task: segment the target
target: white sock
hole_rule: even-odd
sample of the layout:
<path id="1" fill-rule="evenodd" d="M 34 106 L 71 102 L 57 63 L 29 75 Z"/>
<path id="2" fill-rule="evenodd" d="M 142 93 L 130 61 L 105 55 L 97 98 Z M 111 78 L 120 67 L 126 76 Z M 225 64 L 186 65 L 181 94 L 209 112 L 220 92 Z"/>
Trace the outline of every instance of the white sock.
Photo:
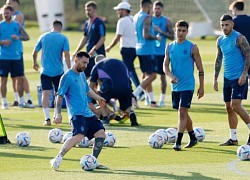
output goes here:
<path id="1" fill-rule="evenodd" d="M 155 100 L 153 92 L 149 92 L 148 95 L 150 102 L 155 102 Z"/>
<path id="2" fill-rule="evenodd" d="M 47 106 L 47 108 L 43 108 L 43 111 L 45 116 L 45 120 L 50 119 L 50 110 Z"/>
<path id="3" fill-rule="evenodd" d="M 165 94 L 161 94 L 160 97 L 160 102 L 165 102 Z"/>
<path id="4" fill-rule="evenodd" d="M 143 90 L 143 89 L 141 85 L 139 85 L 133 92 L 133 94 L 136 98 Z"/>
<path id="5" fill-rule="evenodd" d="M 26 96 L 27 100 L 32 100 L 31 97 L 30 93 L 26 93 Z"/>
<path id="6" fill-rule="evenodd" d="M 23 104 L 24 102 L 24 97 L 23 96 L 18 98 L 20 99 L 18 100 L 19 104 Z"/>
<path id="7" fill-rule="evenodd" d="M 2 98 L 2 104 L 7 104 L 7 99 L 6 98 Z"/>
<path id="8" fill-rule="evenodd" d="M 18 96 L 19 98 L 18 92 L 14 92 L 14 100 L 17 101 L 18 101 Z"/>
<path id="9" fill-rule="evenodd" d="M 233 141 L 237 140 L 237 130 L 235 129 L 230 129 L 230 139 L 235 140 Z"/>

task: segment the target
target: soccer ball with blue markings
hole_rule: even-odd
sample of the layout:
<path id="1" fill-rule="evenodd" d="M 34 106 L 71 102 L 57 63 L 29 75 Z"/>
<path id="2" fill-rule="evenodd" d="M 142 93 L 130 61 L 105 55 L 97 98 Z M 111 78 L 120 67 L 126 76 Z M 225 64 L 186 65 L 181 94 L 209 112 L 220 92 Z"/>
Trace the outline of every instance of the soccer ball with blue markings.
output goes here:
<path id="1" fill-rule="evenodd" d="M 84 137 L 77 145 L 79 146 L 77 147 L 84 148 L 88 148 L 90 144 L 89 143 L 89 139 L 86 137 Z"/>
<path id="2" fill-rule="evenodd" d="M 164 139 L 164 143 L 167 143 L 167 139 L 168 139 L 167 135 L 167 131 L 164 129 L 159 129 L 155 131 L 155 133 L 160 134 Z"/>
<path id="3" fill-rule="evenodd" d="M 73 133 L 71 132 L 67 132 L 67 133 L 63 135 L 62 141 L 63 143 L 68 139 L 73 136 Z"/>
<path id="4" fill-rule="evenodd" d="M 20 146 L 21 147 L 29 146 L 31 141 L 31 138 L 28 132 L 21 132 L 17 134 L 15 140 L 16 138 L 16 144 Z"/>
<path id="5" fill-rule="evenodd" d="M 165 141 L 163 137 L 158 133 L 153 133 L 149 138 L 148 142 L 151 147 L 154 148 L 158 149 L 162 147 L 163 146 Z"/>
<path id="6" fill-rule="evenodd" d="M 241 160 L 250 160 L 250 146 L 248 145 L 241 145 L 237 150 L 237 157 Z"/>
<path id="7" fill-rule="evenodd" d="M 91 171 L 95 169 L 97 165 L 97 160 L 93 155 L 89 154 L 85 155 L 80 159 L 80 166 L 81 166 L 83 170 L 87 171 Z"/>
<path id="8" fill-rule="evenodd" d="M 167 138 L 166 142 L 169 143 L 175 143 L 177 136 L 178 132 L 177 129 L 173 128 L 168 128 L 165 130 L 167 134 Z"/>
<path id="9" fill-rule="evenodd" d="M 61 142 L 63 137 L 63 133 L 61 129 L 55 128 L 53 129 L 51 129 L 48 134 L 48 140 L 49 138 L 50 142 L 55 143 L 60 143 Z"/>
<path id="10" fill-rule="evenodd" d="M 105 132 L 106 136 L 105 140 L 104 141 L 104 146 L 109 147 L 113 147 L 115 145 L 116 141 L 116 137 L 114 133 L 110 132 Z"/>
<path id="11" fill-rule="evenodd" d="M 205 138 L 205 132 L 203 128 L 199 127 L 195 127 L 194 130 L 195 137 L 196 137 L 199 142 L 202 142 Z"/>

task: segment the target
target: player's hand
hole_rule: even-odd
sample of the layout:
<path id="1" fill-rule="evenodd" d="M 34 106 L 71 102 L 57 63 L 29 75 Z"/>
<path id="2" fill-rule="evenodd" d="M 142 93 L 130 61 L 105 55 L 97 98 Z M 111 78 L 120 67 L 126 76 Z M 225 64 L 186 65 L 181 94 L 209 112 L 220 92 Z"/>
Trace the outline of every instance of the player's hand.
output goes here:
<path id="1" fill-rule="evenodd" d="M 14 34 L 15 35 L 11 35 L 11 38 L 15 40 L 19 40 L 20 38 L 20 37 Z"/>
<path id="2" fill-rule="evenodd" d="M 172 84 L 177 84 L 178 83 L 178 79 L 174 76 L 170 76 L 170 80 Z"/>
<path id="3" fill-rule="evenodd" d="M 12 41 L 7 39 L 5 40 L 3 40 L 2 43 L 4 46 L 9 46 L 10 45 Z"/>
<path id="4" fill-rule="evenodd" d="M 104 107 L 106 104 L 106 100 L 104 98 L 100 97 L 99 98 L 98 100 L 100 107 Z"/>
<path id="5" fill-rule="evenodd" d="M 218 81 L 216 80 L 214 80 L 213 85 L 214 90 L 217 91 L 218 91 Z"/>
<path id="6" fill-rule="evenodd" d="M 38 71 L 39 67 L 39 64 L 38 63 L 34 63 L 33 65 L 33 69 L 37 71 Z"/>
<path id="7" fill-rule="evenodd" d="M 158 27 L 160 26 L 154 25 L 154 30 L 158 32 L 158 33 L 162 33 L 162 30 Z"/>
<path id="8" fill-rule="evenodd" d="M 198 99 L 202 98 L 204 95 L 204 88 L 202 87 L 200 87 L 197 92 Z"/>
<path id="9" fill-rule="evenodd" d="M 109 46 L 105 48 L 105 51 L 108 52 L 111 50 L 111 47 Z"/>
<path id="10" fill-rule="evenodd" d="M 59 114 L 55 114 L 57 115 L 54 117 L 53 123 L 58 124 L 62 123 L 62 116 L 59 112 Z"/>
<path id="11" fill-rule="evenodd" d="M 242 74 L 239 79 L 238 82 L 239 86 L 241 86 L 245 84 L 246 82 L 246 73 L 242 73 Z"/>

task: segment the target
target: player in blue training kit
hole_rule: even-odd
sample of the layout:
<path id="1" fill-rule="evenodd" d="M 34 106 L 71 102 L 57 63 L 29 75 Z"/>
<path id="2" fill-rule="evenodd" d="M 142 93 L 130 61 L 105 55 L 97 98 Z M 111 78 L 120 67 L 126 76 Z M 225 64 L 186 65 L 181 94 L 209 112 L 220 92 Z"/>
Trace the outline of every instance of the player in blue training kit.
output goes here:
<path id="1" fill-rule="evenodd" d="M 22 59 L 21 61 L 20 47 L 19 40 L 30 40 L 28 35 L 23 28 L 18 22 L 12 20 L 12 14 L 14 10 L 11 5 L 4 5 L 2 9 L 3 13 L 2 12 L 3 19 L 0 23 L 0 71 L 1 83 L 0 83 L 2 98 L 2 109 L 7 109 L 8 105 L 6 97 L 7 93 L 7 86 L 8 74 L 10 73 L 12 78 L 17 78 L 17 89 L 19 97 L 19 107 L 26 107 L 26 104 L 24 104 L 23 93 L 23 85 L 24 67 Z"/>
<path id="2" fill-rule="evenodd" d="M 221 28 L 224 34 L 217 39 L 217 46 L 218 50 L 215 63 L 214 88 L 214 90 L 218 91 L 218 81 L 217 81 L 223 60 L 224 70 L 224 74 L 223 95 L 226 108 L 228 115 L 228 120 L 230 128 L 230 138 L 225 142 L 220 144 L 220 146 L 238 145 L 237 134 L 236 130 L 238 121 L 237 116 L 238 114 L 247 126 L 249 130 L 249 137 L 246 143 L 250 145 L 250 118 L 248 112 L 244 108 L 242 104 L 242 99 L 247 99 L 248 85 L 247 79 L 248 75 L 247 71 L 248 71 L 250 63 L 250 49 L 249 44 L 245 37 L 241 34 L 233 29 L 234 24 L 233 19 L 230 15 L 223 15 L 220 19 Z"/>
<path id="3" fill-rule="evenodd" d="M 97 63 L 93 68 L 91 73 L 90 82 L 90 86 L 91 88 L 95 88 L 96 84 L 100 81 L 100 94 L 108 103 L 112 97 L 113 98 L 118 99 L 118 100 L 120 104 L 120 110 L 124 112 L 126 116 L 130 116 L 131 126 L 138 126 L 138 125 L 135 113 L 132 109 L 132 105 L 131 101 L 132 97 L 132 89 L 131 82 L 129 76 L 128 70 L 125 64 L 121 61 L 116 59 L 108 58 L 105 59 L 104 56 L 99 55 L 96 59 L 98 59 L 96 63 Z M 107 114 L 103 114 L 103 124 L 105 125 L 109 125 L 109 120 L 107 116 Z"/>
<path id="4" fill-rule="evenodd" d="M 63 145 L 60 151 L 56 157 L 50 161 L 51 166 L 54 170 L 58 170 L 61 163 L 63 157 L 74 145 L 82 140 L 85 135 L 89 139 L 95 138 L 95 143 L 93 147 L 93 156 L 98 157 L 102 149 L 104 140 L 106 136 L 105 133 L 105 129 L 101 123 L 90 109 L 88 105 L 88 99 L 87 95 L 92 98 L 98 101 L 101 106 L 105 106 L 105 99 L 97 95 L 93 90 L 89 88 L 86 78 L 85 74 L 83 72 L 86 68 L 89 62 L 89 54 L 81 51 L 76 54 L 75 63 L 72 68 L 67 71 L 62 77 L 60 81 L 59 87 L 56 100 L 55 116 L 54 123 L 59 125 L 62 121 L 62 117 L 61 113 L 63 96 L 65 96 L 68 112 L 68 117 L 72 126 L 72 130 L 73 136 L 66 141 Z M 98 163 L 96 169 L 108 169 L 108 168 Z"/>
<path id="5" fill-rule="evenodd" d="M 164 6 L 162 2 L 158 1 L 154 1 L 153 7 L 154 17 L 153 15 L 152 20 L 154 27 L 155 32 L 154 34 L 155 36 L 160 35 L 161 37 L 161 41 L 155 41 L 155 56 L 157 63 L 157 72 L 160 76 L 161 82 L 161 92 L 160 99 L 158 105 L 159 107 L 165 106 L 165 96 L 167 87 L 167 83 L 165 74 L 163 70 L 163 63 L 165 55 L 165 51 L 167 39 L 173 40 L 174 38 L 174 34 L 172 22 L 166 17 L 162 15 L 163 10 Z"/>
<path id="6" fill-rule="evenodd" d="M 73 54 L 73 58 L 78 51 L 80 51 L 86 44 L 86 49 L 87 51 L 90 55 L 89 64 L 87 68 L 86 68 L 84 72 L 88 80 L 90 73 L 94 65 L 95 65 L 94 58 L 96 55 L 101 54 L 105 56 L 105 48 L 104 44 L 106 31 L 105 25 L 102 19 L 100 19 L 97 15 L 97 5 L 94 1 L 90 1 L 85 4 L 85 12 L 88 18 L 84 26 L 84 31 L 83 35 L 84 35 L 74 53 Z"/>
<path id="7" fill-rule="evenodd" d="M 190 148 L 197 144 L 197 140 L 194 133 L 193 128 L 191 117 L 189 116 L 188 109 L 190 108 L 193 95 L 195 87 L 194 68 L 194 63 L 195 63 L 199 72 L 199 85 L 197 93 L 198 99 L 204 96 L 204 74 L 203 67 L 199 51 L 197 46 L 185 38 L 188 32 L 189 25 L 186 21 L 180 20 L 175 24 L 176 34 L 177 40 L 174 41 L 167 46 L 164 62 L 164 71 L 170 78 L 172 85 L 172 100 L 173 108 L 178 110 L 178 136 L 176 141 L 173 147 L 173 149 L 177 151 L 181 150 L 181 143 L 184 132 L 186 128 L 190 137 L 190 142 L 184 148 Z M 171 63 L 171 72 L 169 67 Z"/>
<path id="8" fill-rule="evenodd" d="M 59 82 L 61 77 L 64 72 L 63 66 L 62 55 L 64 52 L 64 58 L 69 69 L 71 67 L 70 62 L 69 45 L 68 38 L 61 33 L 62 29 L 62 22 L 57 20 L 53 21 L 53 27 L 51 31 L 44 34 L 40 36 L 36 45 L 33 51 L 33 67 L 37 72 L 39 65 L 37 59 L 38 52 L 42 49 L 41 62 L 41 83 L 43 91 L 42 92 L 42 103 L 45 119 L 44 125 L 51 125 L 50 115 L 49 110 L 49 96 L 53 87 L 56 94 L 58 88 Z"/>

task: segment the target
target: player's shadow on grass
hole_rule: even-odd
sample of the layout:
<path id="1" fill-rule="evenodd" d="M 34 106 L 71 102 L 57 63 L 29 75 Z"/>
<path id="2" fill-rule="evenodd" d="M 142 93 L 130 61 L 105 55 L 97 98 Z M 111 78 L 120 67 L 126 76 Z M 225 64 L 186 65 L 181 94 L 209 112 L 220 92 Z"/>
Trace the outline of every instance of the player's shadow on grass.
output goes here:
<path id="1" fill-rule="evenodd" d="M 15 158 L 19 159 L 17 158 L 28 159 L 26 158 L 31 159 L 40 159 L 44 160 L 45 159 L 52 159 L 52 158 L 45 155 L 46 156 L 37 155 L 23 154 L 11 153 L 5 152 L 1 152 L 0 155 L 0 157 L 4 157 L 4 158 L 8 157 L 11 158 Z"/>
<path id="2" fill-rule="evenodd" d="M 58 126 L 53 126 L 55 125 L 49 126 L 44 126 L 40 125 L 42 126 L 29 125 L 15 124 L 8 124 L 4 126 L 9 127 L 23 130 L 24 129 L 42 130 L 50 130 L 54 128 L 58 128 Z M 65 128 L 62 126 L 59 127 L 61 130 L 67 132 L 67 131 L 71 131 L 70 127 L 71 128 L 68 124 L 67 127 L 68 125 L 68 129 L 66 126 Z"/>
<path id="3" fill-rule="evenodd" d="M 22 150 L 27 151 L 25 150 L 30 151 L 44 151 L 49 150 L 54 148 L 48 148 L 36 146 L 20 147 L 17 145 L 13 143 L 11 144 L 6 144 L 0 145 L 0 149 L 4 149 L 17 150 Z"/>
<path id="4" fill-rule="evenodd" d="M 203 146 L 204 147 L 199 146 L 195 147 L 198 149 L 202 149 L 202 152 L 214 153 L 219 154 L 217 153 L 229 154 L 236 155 L 236 150 L 226 149 L 225 148 L 221 146 L 220 148 L 205 147 Z"/>
<path id="5" fill-rule="evenodd" d="M 124 175 L 133 177 L 134 175 L 135 179 L 137 177 L 154 178 L 169 179 L 182 179 L 189 180 L 198 179 L 215 180 L 220 180 L 217 178 L 210 177 L 200 174 L 201 173 L 192 172 L 188 172 L 192 175 L 190 176 L 183 176 L 172 174 L 157 172 L 151 172 L 131 170 L 118 170 L 110 171 L 112 170 L 106 171 L 98 171 L 96 170 L 91 173 L 100 174 L 111 174 Z"/>

